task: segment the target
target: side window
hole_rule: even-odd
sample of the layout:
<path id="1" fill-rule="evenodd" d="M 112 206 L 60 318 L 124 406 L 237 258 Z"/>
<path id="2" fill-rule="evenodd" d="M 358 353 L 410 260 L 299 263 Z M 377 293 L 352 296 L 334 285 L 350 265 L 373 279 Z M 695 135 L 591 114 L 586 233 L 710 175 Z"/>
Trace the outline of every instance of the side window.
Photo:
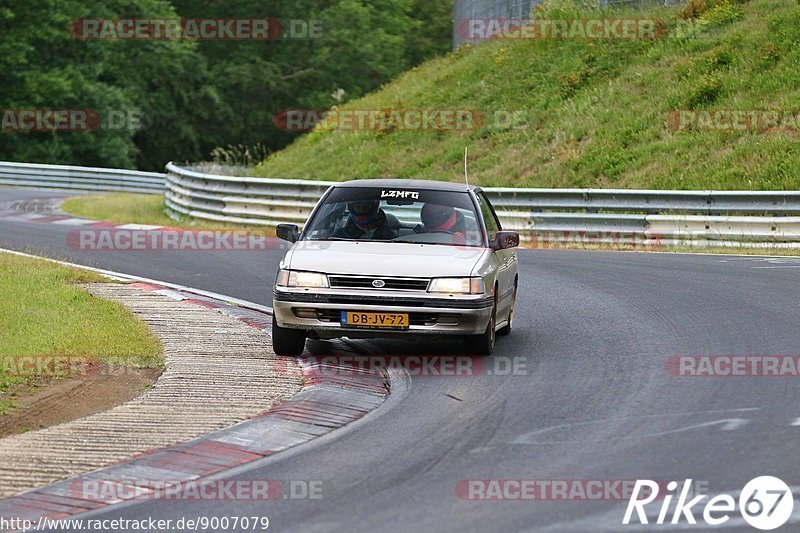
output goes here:
<path id="1" fill-rule="evenodd" d="M 481 190 L 477 195 L 489 238 L 491 240 L 492 240 L 501 227 L 499 222 L 484 193 Z"/>

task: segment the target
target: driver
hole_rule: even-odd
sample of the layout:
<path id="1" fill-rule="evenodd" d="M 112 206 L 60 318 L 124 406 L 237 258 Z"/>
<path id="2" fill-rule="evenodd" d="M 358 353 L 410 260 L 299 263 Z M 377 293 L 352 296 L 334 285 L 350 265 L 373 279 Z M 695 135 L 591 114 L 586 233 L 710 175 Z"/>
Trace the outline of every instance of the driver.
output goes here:
<path id="1" fill-rule="evenodd" d="M 458 211 L 453 207 L 430 203 L 425 203 L 420 212 L 420 216 L 422 223 L 414 228 L 415 233 L 443 233 L 449 236 L 449 240 L 454 244 L 466 244 L 466 222 L 463 214 Z"/>
<path id="2" fill-rule="evenodd" d="M 422 225 L 419 232 L 442 232 L 456 234 L 463 234 L 465 230 L 465 223 L 464 216 L 451 206 L 446 206 L 430 203 L 425 203 L 422 208 L 420 214 Z"/>
<path id="3" fill-rule="evenodd" d="M 333 232 L 332 237 L 351 239 L 358 239 L 391 240 L 399 236 L 390 226 L 386 213 L 381 209 L 379 200 L 351 201 L 347 205 L 349 215 L 345 225 Z"/>

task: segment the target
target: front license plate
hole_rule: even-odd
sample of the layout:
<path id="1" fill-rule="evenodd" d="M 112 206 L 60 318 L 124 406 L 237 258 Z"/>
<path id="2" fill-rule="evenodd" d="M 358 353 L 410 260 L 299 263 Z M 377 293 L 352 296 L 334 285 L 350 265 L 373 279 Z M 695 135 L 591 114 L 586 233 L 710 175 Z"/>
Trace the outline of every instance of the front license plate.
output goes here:
<path id="1" fill-rule="evenodd" d="M 354 327 L 377 328 L 399 329 L 408 328 L 409 324 L 409 315 L 401 313 L 382 313 L 341 311 L 341 323 L 343 326 Z"/>

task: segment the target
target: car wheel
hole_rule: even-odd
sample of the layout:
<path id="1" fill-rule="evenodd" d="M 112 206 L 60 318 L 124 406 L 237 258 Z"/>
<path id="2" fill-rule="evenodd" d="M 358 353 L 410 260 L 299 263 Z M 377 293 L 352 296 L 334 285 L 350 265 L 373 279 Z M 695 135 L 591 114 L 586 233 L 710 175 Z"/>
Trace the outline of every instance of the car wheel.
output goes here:
<path id="1" fill-rule="evenodd" d="M 272 324 L 272 339 L 274 352 L 279 356 L 297 356 L 301 355 L 305 348 L 306 334 L 304 330 L 291 329 L 278 326 L 275 318 L 273 315 Z"/>
<path id="2" fill-rule="evenodd" d="M 516 301 L 516 294 L 517 290 L 515 285 L 509 312 L 508 321 L 506 325 L 501 328 L 497 331 L 497 335 L 506 336 L 510 334 L 513 328 L 514 312 Z"/>
<path id="3" fill-rule="evenodd" d="M 491 355 L 494 347 L 495 341 L 496 311 L 497 307 L 495 302 L 488 325 L 484 333 L 479 335 L 471 335 L 464 338 L 464 346 L 465 352 L 469 355 L 487 356 Z"/>

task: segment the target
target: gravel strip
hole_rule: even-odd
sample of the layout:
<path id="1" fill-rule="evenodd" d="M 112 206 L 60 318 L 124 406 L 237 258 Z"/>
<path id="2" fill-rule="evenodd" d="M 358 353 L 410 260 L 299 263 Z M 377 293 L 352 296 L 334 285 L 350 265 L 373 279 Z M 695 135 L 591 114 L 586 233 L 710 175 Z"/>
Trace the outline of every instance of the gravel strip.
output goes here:
<path id="1" fill-rule="evenodd" d="M 294 360 L 282 359 L 277 373 L 273 367 L 277 358 L 272 351 L 269 335 L 219 312 L 186 302 L 179 302 L 154 292 L 119 284 L 89 284 L 84 287 L 97 297 L 122 303 L 147 324 L 163 343 L 166 369 L 155 385 L 136 399 L 107 411 L 41 430 L 0 439 L 0 455 L 3 459 L 0 471 L 0 498 L 12 495 L 121 461 L 136 454 L 181 442 L 223 428 L 261 413 L 293 396 L 302 388 L 301 374 L 295 367 Z"/>

